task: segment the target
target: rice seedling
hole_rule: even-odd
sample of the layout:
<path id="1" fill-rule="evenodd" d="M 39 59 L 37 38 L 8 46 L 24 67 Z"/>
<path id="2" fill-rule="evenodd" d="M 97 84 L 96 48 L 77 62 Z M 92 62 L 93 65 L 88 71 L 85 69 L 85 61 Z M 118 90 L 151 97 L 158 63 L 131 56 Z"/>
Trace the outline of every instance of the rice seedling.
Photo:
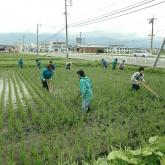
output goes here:
<path id="1" fill-rule="evenodd" d="M 98 162 L 122 164 L 129 164 L 120 160 L 109 160 L 107 157 L 112 150 L 122 150 L 125 157 L 129 157 L 129 161 L 135 162 L 128 155 L 125 149 L 136 150 L 140 147 L 145 147 L 148 140 L 151 136 L 164 136 L 165 132 L 165 102 L 155 97 L 148 91 L 142 88 L 137 92 L 132 92 L 130 85 L 130 76 L 135 71 L 135 67 L 128 66 L 129 70 L 124 72 L 107 70 L 106 73 L 97 62 L 89 62 L 77 60 L 72 60 L 73 66 L 72 70 L 66 71 L 62 66 L 67 61 L 60 59 L 56 59 L 57 67 L 52 81 L 51 82 L 53 94 L 43 89 L 40 78 L 40 72 L 35 66 L 35 57 L 31 56 L 25 56 L 26 63 L 25 68 L 21 70 L 14 64 L 18 59 L 14 56 L 6 56 L 1 58 L 0 75 L 0 131 L 0 142 L 2 161 L 5 164 L 66 164 L 99 164 Z M 81 97 L 77 97 L 79 90 L 79 80 L 75 72 L 82 68 L 88 76 L 92 79 L 93 85 L 94 96 L 90 113 L 81 113 Z M 163 85 L 165 79 L 164 70 L 153 71 L 148 67 L 144 75 L 149 82 L 149 86 L 154 90 L 158 92 L 161 96 L 165 95 L 165 89 Z M 154 153 L 152 158 L 146 158 L 146 162 L 150 160 L 154 161 L 161 158 Z M 165 147 L 159 145 L 160 152 L 165 153 Z M 42 59 L 45 64 L 51 59 L 44 57 Z M 104 157 L 102 160 L 100 157 Z"/>

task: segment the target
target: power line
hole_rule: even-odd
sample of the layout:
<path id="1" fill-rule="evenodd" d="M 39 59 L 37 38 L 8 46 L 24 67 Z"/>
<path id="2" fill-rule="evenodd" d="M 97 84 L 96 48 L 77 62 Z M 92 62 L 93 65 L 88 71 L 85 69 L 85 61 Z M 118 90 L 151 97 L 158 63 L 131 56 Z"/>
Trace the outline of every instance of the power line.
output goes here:
<path id="1" fill-rule="evenodd" d="M 98 20 L 101 20 L 107 17 L 108 17 L 119 14 L 120 13 L 122 13 L 126 11 L 131 10 L 138 7 L 145 5 L 154 1 L 156 0 L 151 0 L 148 2 L 142 3 L 143 2 L 145 1 L 140 2 L 138 2 L 143 4 L 137 5 L 136 6 L 137 3 L 126 7 L 127 8 L 123 8 L 119 10 L 113 11 L 107 14 L 103 15 L 99 17 L 97 17 L 94 19 L 87 21 L 71 25 L 71 27 L 74 27 L 79 26 L 85 24 L 83 25 L 88 24 L 86 25 L 91 24 L 92 24 L 92 23 L 97 21 Z M 99 21 L 97 22 L 101 22 Z"/>
<path id="2" fill-rule="evenodd" d="M 152 5 L 141 8 L 133 11 L 122 14 L 112 17 L 106 18 L 107 19 L 102 19 L 100 20 L 87 23 L 83 23 L 72 26 L 69 27 L 72 27 L 86 26 L 89 25 L 94 24 L 105 21 L 116 18 L 124 16 L 129 14 L 136 13 L 136 12 L 150 8 L 154 6 L 161 5 L 159 4 L 165 3 L 165 1 L 163 1 Z M 109 16 L 111 16 L 110 14 Z"/>
<path id="3" fill-rule="evenodd" d="M 103 7 L 95 10 L 93 11 L 100 11 L 104 10 L 108 8 L 109 10 L 109 7 L 115 6 L 116 5 L 120 3 L 121 3 L 121 0 L 118 1 L 113 3 L 112 3 L 108 5 L 105 6 L 107 7 Z M 122 0 L 122 2 L 127 1 L 128 0 Z"/>
<path id="4" fill-rule="evenodd" d="M 64 25 L 61 29 L 56 32 L 45 39 L 40 42 L 42 43 L 44 42 L 47 41 L 55 36 L 59 33 L 63 31 L 65 29 Z"/>
<path id="5" fill-rule="evenodd" d="M 146 0 L 143 0 L 143 1 L 136 3 L 120 9 L 114 11 L 101 15 L 94 18 L 88 19 L 85 21 L 83 21 L 75 23 L 70 24 L 70 26 L 77 26 L 75 25 L 79 24 L 77 25 L 82 24 L 94 21 L 108 17 L 114 15 L 118 14 L 122 12 L 124 12 L 128 10 L 130 10 L 134 8 L 140 7 L 141 6 L 152 2 L 156 0 L 148 0 L 150 1 Z M 146 2 L 147 1 L 149 2 Z"/>
<path id="6" fill-rule="evenodd" d="M 115 6 L 116 5 L 120 3 L 121 3 L 121 0 L 118 0 L 119 1 L 109 4 L 107 4 L 106 7 L 99 8 L 89 12 L 82 14 L 85 16 L 90 16 L 88 15 L 92 13 L 90 12 L 97 12 L 105 10 L 104 11 L 107 9 L 109 10 L 109 7 Z M 127 0 L 122 0 L 123 3 L 125 1 L 129 1 Z M 145 0 L 145 1 L 146 1 L 147 0 Z"/>

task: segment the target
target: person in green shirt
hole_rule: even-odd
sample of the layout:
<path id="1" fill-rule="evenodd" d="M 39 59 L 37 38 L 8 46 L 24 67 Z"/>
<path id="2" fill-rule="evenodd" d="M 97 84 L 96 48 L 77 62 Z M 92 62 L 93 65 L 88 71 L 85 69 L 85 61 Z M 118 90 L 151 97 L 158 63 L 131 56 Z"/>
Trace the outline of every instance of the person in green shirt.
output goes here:
<path id="1" fill-rule="evenodd" d="M 116 70 L 116 68 L 118 60 L 116 57 L 112 63 L 112 70 Z"/>
<path id="2" fill-rule="evenodd" d="M 42 68 L 41 71 L 41 77 L 40 77 L 42 82 L 43 88 L 47 89 L 50 93 L 51 88 L 50 90 L 50 86 L 49 82 L 52 78 L 54 73 L 53 70 L 53 68 L 51 64 L 47 64 L 49 65 L 45 68 Z"/>
<path id="3" fill-rule="evenodd" d="M 81 111 L 84 112 L 90 111 L 90 107 L 91 103 L 93 97 L 92 84 L 91 80 L 86 76 L 85 75 L 85 74 L 83 70 L 79 70 L 78 72 L 77 70 L 77 73 L 79 77 L 79 82 L 80 92 L 80 96 L 81 96 L 83 100 L 82 102 L 82 106 Z"/>
<path id="4" fill-rule="evenodd" d="M 21 57 L 18 61 L 18 66 L 21 68 L 23 68 L 24 63 L 22 58 Z"/>

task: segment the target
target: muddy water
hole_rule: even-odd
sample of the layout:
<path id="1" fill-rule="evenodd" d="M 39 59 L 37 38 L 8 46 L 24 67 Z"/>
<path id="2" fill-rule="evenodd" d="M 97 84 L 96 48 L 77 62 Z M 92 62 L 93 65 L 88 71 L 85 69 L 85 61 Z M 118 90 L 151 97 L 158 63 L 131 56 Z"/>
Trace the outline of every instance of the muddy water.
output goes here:
<path id="1" fill-rule="evenodd" d="M 24 83 L 21 81 L 22 86 L 25 96 L 29 99 L 31 99 L 31 96 Z"/>
<path id="2" fill-rule="evenodd" d="M 23 90 L 24 94 L 26 98 L 32 100 L 32 98 L 24 83 L 18 76 L 18 80 L 19 80 Z"/>
<path id="3" fill-rule="evenodd" d="M 14 80 L 16 83 L 16 88 L 18 95 L 19 98 L 23 106 L 26 106 L 23 95 L 21 91 L 19 86 L 16 81 L 15 75 L 13 75 Z"/>
<path id="4" fill-rule="evenodd" d="M 16 95 L 14 89 L 14 85 L 12 81 L 10 79 L 11 91 L 11 98 L 14 110 L 15 108 L 16 110 L 17 106 Z"/>
<path id="5" fill-rule="evenodd" d="M 5 82 L 4 86 L 5 90 L 4 95 L 4 107 L 6 108 L 8 104 L 9 98 L 9 86 L 8 81 L 5 77 Z"/>

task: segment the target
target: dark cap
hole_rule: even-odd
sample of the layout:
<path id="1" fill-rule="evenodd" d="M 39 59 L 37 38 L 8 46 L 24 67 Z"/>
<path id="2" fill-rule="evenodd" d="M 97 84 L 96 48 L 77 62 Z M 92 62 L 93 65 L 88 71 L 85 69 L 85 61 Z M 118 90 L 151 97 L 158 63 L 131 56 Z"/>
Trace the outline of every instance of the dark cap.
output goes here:
<path id="1" fill-rule="evenodd" d="M 142 67 L 139 67 L 139 72 L 142 71 L 144 71 L 144 67 L 140 66 Z"/>
<path id="2" fill-rule="evenodd" d="M 83 70 L 79 70 L 78 72 L 77 70 L 77 74 L 83 77 L 85 77 L 85 74 Z"/>

